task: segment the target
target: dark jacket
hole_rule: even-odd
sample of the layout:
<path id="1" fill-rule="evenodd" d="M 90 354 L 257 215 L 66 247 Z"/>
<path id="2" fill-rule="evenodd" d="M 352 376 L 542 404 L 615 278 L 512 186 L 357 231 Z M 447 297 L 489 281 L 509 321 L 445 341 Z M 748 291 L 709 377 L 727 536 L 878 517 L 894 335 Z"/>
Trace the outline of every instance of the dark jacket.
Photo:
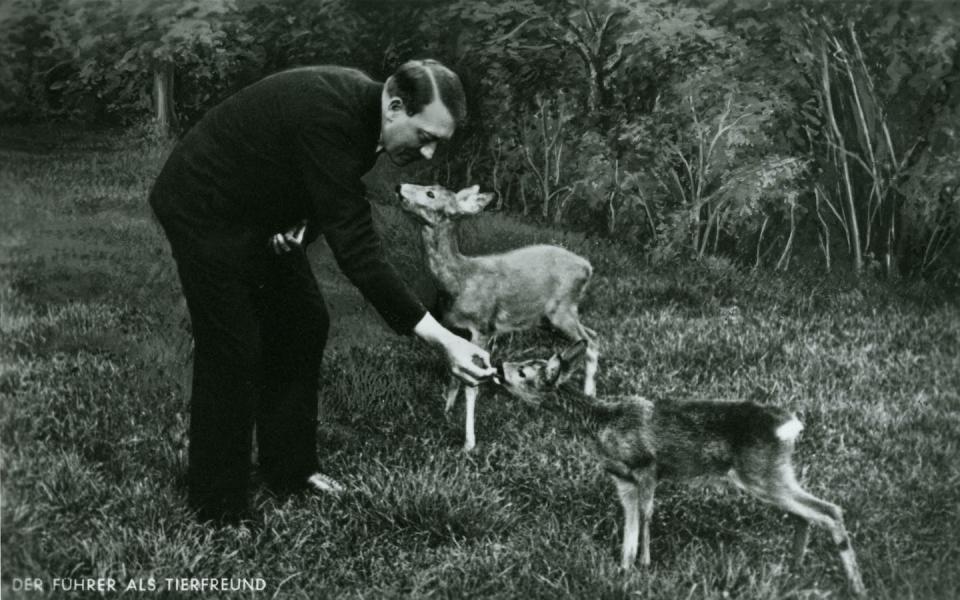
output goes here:
<path id="1" fill-rule="evenodd" d="M 299 68 L 275 74 L 243 89 L 209 111 L 176 146 L 156 182 L 150 201 L 160 218 L 177 221 L 187 233 L 186 244 L 172 244 L 179 261 L 188 247 L 191 258 L 242 272 L 267 251 L 268 237 L 308 220 L 307 242 L 323 234 L 341 269 L 397 333 L 409 333 L 426 312 L 386 259 L 372 222 L 371 209 L 360 178 L 374 166 L 381 123 L 381 84 L 353 69 L 323 66 Z"/>

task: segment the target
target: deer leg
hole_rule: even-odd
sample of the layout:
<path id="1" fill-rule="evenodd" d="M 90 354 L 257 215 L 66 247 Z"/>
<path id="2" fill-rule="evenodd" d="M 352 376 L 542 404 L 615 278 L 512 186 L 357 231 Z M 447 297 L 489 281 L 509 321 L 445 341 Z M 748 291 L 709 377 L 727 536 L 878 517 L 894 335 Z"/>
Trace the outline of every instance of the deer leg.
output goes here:
<path id="1" fill-rule="evenodd" d="M 449 417 L 449 414 L 452 410 L 454 406 L 461 387 L 461 383 L 455 376 L 451 375 L 450 377 L 444 393 L 445 401 L 445 412 Z"/>
<path id="2" fill-rule="evenodd" d="M 624 513 L 624 520 L 621 565 L 622 569 L 629 569 L 636 561 L 638 541 L 640 530 L 640 490 L 637 483 L 614 475 L 613 478 Z"/>
<path id="3" fill-rule="evenodd" d="M 475 430 L 475 406 L 478 393 L 478 387 L 474 386 L 467 386 L 464 388 L 465 404 L 465 440 L 463 448 L 464 452 L 470 452 L 476 447 Z"/>
<path id="4" fill-rule="evenodd" d="M 595 335 L 588 335 L 587 340 L 587 347 L 585 353 L 585 366 L 584 385 L 583 390 L 585 395 L 592 397 L 596 397 L 596 375 L 598 368 L 599 354 Z M 587 329 L 581 326 L 581 329 Z"/>
<path id="5" fill-rule="evenodd" d="M 843 524 L 842 513 L 839 507 L 814 496 L 802 488 L 796 480 L 788 464 L 776 470 L 776 476 L 766 481 L 751 481 L 742 477 L 746 474 L 738 471 L 743 489 L 763 500 L 776 505 L 787 512 L 812 524 L 826 528 L 831 534 L 840 556 L 848 583 L 853 593 L 859 596 L 865 595 L 865 588 L 853 548 Z M 798 530 L 794 543 L 795 553 L 800 543 L 797 538 L 807 536 L 802 530 Z"/>
<path id="6" fill-rule="evenodd" d="M 464 386 L 465 408 L 465 440 L 463 448 L 464 452 L 470 452 L 476 447 L 475 428 L 475 413 L 476 401 L 479 389 L 477 386 Z M 478 331 L 471 328 L 470 333 L 472 342 L 480 347 L 485 348 L 489 339 Z"/>
<path id="7" fill-rule="evenodd" d="M 586 339 L 587 347 L 584 354 L 585 359 L 583 391 L 586 396 L 596 397 L 596 375 L 598 368 L 599 354 L 596 341 L 596 333 L 585 327 L 580 322 L 576 307 L 570 307 L 565 309 L 559 310 L 549 317 L 550 322 L 560 331 L 574 342 Z"/>
<path id="8" fill-rule="evenodd" d="M 799 569 L 802 564 L 803 559 L 809 539 L 809 522 L 804 518 L 794 515 L 794 524 L 793 559 L 793 563 L 794 569 Z"/>
<path id="9" fill-rule="evenodd" d="M 655 475 L 651 469 L 637 474 L 639 494 L 641 521 L 641 531 L 640 564 L 646 568 L 651 564 L 650 549 L 650 523 L 652 518 L 654 502 L 654 493 L 656 485 Z"/>
<path id="10" fill-rule="evenodd" d="M 849 585 L 854 594 L 861 596 L 865 595 L 865 589 L 856 556 L 843 522 L 841 509 L 835 505 L 810 494 L 798 486 L 792 491 L 797 501 L 807 509 L 825 517 L 821 522 L 831 533 L 835 545 L 838 551 Z M 812 518 L 810 522 L 816 522 Z"/>

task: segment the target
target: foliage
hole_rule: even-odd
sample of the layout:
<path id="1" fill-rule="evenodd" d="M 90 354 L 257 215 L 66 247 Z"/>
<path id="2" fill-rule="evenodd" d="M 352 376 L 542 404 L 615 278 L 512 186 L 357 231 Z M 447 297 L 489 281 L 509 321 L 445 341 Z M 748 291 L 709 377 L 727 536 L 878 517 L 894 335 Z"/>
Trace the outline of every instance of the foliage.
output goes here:
<path id="1" fill-rule="evenodd" d="M 350 11 L 347 0 L 326 0 L 322 2 L 303 0 L 280 2 L 268 0 L 242 0 L 238 8 L 253 35 L 250 51 L 254 54 L 254 61 L 260 72 L 270 73 L 287 67 L 320 63 L 343 64 L 351 66 L 365 67 L 371 60 L 358 40 L 362 38 L 364 22 Z"/>
<path id="2" fill-rule="evenodd" d="M 914 243 L 923 245 L 912 249 L 919 263 L 917 268 L 922 272 L 937 271 L 941 277 L 956 279 L 960 275 L 956 267 L 960 262 L 960 248 L 957 243 L 957 238 L 960 234 L 960 152 L 956 140 L 958 119 L 953 116 L 954 126 L 942 130 L 950 139 L 943 151 L 926 153 L 916 161 L 905 178 L 906 182 L 898 191 L 903 194 L 902 213 L 903 217 L 902 226 L 906 231 L 903 235 Z"/>
<path id="3" fill-rule="evenodd" d="M 889 277 L 930 268 L 930 253 L 916 248 L 948 243 L 952 235 L 941 236 L 952 227 L 950 208 L 925 221 L 916 219 L 916 212 L 905 204 L 938 205 L 943 190 L 927 190 L 927 198 L 905 197 L 904 190 L 916 191 L 924 178 L 922 165 L 937 165 L 926 153 L 940 154 L 946 146 L 938 128 L 948 126 L 956 100 L 948 99 L 957 78 L 958 38 L 955 28 L 943 28 L 944 22 L 958 23 L 956 16 L 921 14 L 907 20 L 872 6 L 860 6 L 856 24 L 848 15 L 800 13 L 803 35 L 794 42 L 796 60 L 806 74 L 808 97 L 804 102 L 803 125 L 817 173 L 814 183 L 818 199 L 822 199 L 840 224 L 856 271 L 874 263 L 881 264 Z M 895 34 L 893 44 L 877 43 L 874 36 L 863 35 L 863 29 L 870 27 Z M 915 105 L 940 106 L 931 112 L 903 112 L 901 102 L 907 98 Z M 920 69 L 919 75 L 910 77 L 904 69 L 908 63 Z"/>
<path id="4" fill-rule="evenodd" d="M 460 452 L 462 419 L 443 417 L 443 359 L 423 344 L 391 335 L 372 314 L 353 312 L 363 299 L 337 271 L 333 257 L 318 243 L 309 249 L 332 313 L 331 350 L 325 358 L 319 450 L 325 471 L 348 484 L 349 492 L 338 499 L 301 496 L 280 500 L 255 487 L 257 522 L 249 527 L 212 529 L 195 524 L 185 507 L 188 358 L 175 268 L 163 236 L 149 215 L 143 197 L 168 148 L 59 128 L 0 131 L 26 151 L 0 150 L 0 441 L 2 445 L 2 594 L 7 598 L 13 577 L 57 578 L 114 577 L 119 581 L 193 577 L 263 577 L 268 595 L 280 598 L 355 597 L 579 598 L 641 596 L 652 600 L 842 596 L 843 583 L 827 533 L 816 529 L 802 568 L 783 563 L 791 531 L 784 516 L 729 488 L 662 486 L 653 530 L 653 571 L 621 571 L 617 564 L 621 517 L 614 487 L 593 456 L 590 442 L 572 432 L 561 417 L 525 408 L 485 387 L 476 413 L 481 445 L 469 458 Z M 797 448 L 798 476 L 809 489 L 841 506 L 873 598 L 953 598 L 960 588 L 956 531 L 960 524 L 957 392 L 960 387 L 960 309 L 923 283 L 897 287 L 811 273 L 749 273 L 720 258 L 652 267 L 627 245 L 531 224 L 502 213 L 464 223 L 466 252 L 486 252 L 533 242 L 561 243 L 590 258 L 596 269 L 583 319 L 603 337 L 600 394 L 643 394 L 655 400 L 744 398 L 794 409 L 806 426 Z M 400 211 L 378 206 L 380 224 L 397 233 L 384 241 L 390 256 L 417 256 L 418 239 Z M 533 332 L 502 340 L 497 357 L 547 355 L 562 341 Z M 422 268 L 412 260 L 398 266 L 406 277 Z"/>
<path id="5" fill-rule="evenodd" d="M 356 66 L 381 79 L 408 58 L 433 56 L 456 68 L 467 87 L 470 119 L 433 163 L 410 173 L 455 187 L 477 183 L 498 193 L 496 207 L 594 234 L 629 239 L 660 258 L 720 256 L 765 267 L 791 268 L 791 257 L 822 258 L 827 270 L 848 260 L 857 272 L 881 271 L 891 277 L 917 275 L 951 281 L 960 276 L 955 172 L 960 91 L 960 5 L 943 2 L 792 0 L 774 4 L 760 0 L 408 0 L 386 3 L 375 0 L 133 0 L 12 0 L 0 9 L 0 119 L 23 121 L 74 118 L 91 124 L 139 122 L 151 113 L 151 77 L 165 69 L 172 74 L 172 97 L 184 130 L 213 104 L 244 85 L 274 71 L 296 65 L 325 62 Z"/>
<path id="6" fill-rule="evenodd" d="M 250 40 L 233 20 L 235 8 L 232 0 L 173 2 L 166 0 L 75 0 L 65 3 L 47 3 L 43 0 L 14 0 L 14 17 L 8 22 L 13 32 L 8 39 L 19 56 L 32 54 L 31 72 L 16 74 L 26 81 L 27 97 L 38 103 L 35 109 L 45 110 L 51 114 L 84 119 L 130 118 L 132 109 L 150 109 L 149 82 L 154 68 L 167 63 L 185 66 L 182 78 L 190 93 L 179 98 L 186 110 L 207 106 L 214 98 L 213 91 L 222 80 L 230 78 L 237 67 L 238 54 L 223 51 L 229 45 Z M 40 42 L 14 34 L 29 23 Z"/>

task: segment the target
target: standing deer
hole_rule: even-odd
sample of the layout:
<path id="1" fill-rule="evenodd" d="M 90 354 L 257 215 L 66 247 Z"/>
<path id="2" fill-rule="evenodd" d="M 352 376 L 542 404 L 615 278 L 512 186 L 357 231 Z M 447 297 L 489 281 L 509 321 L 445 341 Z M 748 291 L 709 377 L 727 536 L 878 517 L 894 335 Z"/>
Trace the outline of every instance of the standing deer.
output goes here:
<path id="1" fill-rule="evenodd" d="M 459 252 L 457 229 L 459 219 L 480 213 L 494 195 L 479 193 L 479 185 L 455 193 L 440 186 L 423 186 L 403 184 L 396 187 L 402 208 L 420 222 L 422 240 L 429 268 L 437 283 L 450 298 L 450 305 L 443 317 L 448 325 L 468 331 L 474 344 L 485 346 L 496 334 L 533 328 L 545 320 L 573 341 L 586 341 L 586 371 L 583 393 L 594 396 L 598 356 L 596 334 L 580 322 L 578 305 L 592 275 L 592 267 L 586 259 L 557 246 L 533 245 L 498 254 L 479 256 L 465 256 Z M 475 406 L 478 388 L 469 386 L 465 388 L 466 414 L 464 451 L 475 448 Z M 445 392 L 446 410 L 451 411 L 463 385 L 452 376 Z"/>
<path id="2" fill-rule="evenodd" d="M 797 483 L 791 461 L 795 440 L 804 426 L 792 413 L 779 408 L 747 402 L 651 402 L 638 396 L 601 400 L 583 395 L 564 383 L 575 368 L 575 362 L 585 351 L 580 341 L 552 358 L 503 363 L 497 367 L 499 383 L 508 393 L 528 403 L 568 415 L 575 427 L 591 434 L 605 470 L 612 476 L 625 515 L 621 567 L 629 569 L 635 561 L 640 540 L 640 564 L 650 565 L 649 530 L 657 481 L 666 478 L 686 479 L 703 476 L 726 476 L 740 489 L 795 516 L 796 526 L 793 550 L 795 568 L 800 566 L 808 541 L 810 523 L 830 530 L 852 592 L 861 597 L 865 592 L 857 561 L 838 506 L 811 495 Z"/>

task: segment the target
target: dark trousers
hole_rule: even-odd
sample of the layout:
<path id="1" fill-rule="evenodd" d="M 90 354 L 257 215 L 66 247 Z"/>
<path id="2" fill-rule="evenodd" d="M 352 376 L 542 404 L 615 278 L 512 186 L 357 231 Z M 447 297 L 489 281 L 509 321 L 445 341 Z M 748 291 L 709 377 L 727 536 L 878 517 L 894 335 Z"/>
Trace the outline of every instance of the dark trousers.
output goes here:
<path id="1" fill-rule="evenodd" d="M 308 475 L 318 470 L 316 443 L 318 375 L 329 328 L 329 315 L 305 253 L 300 249 L 277 257 L 266 247 L 267 239 L 255 239 L 241 228 L 223 225 L 198 224 L 176 215 L 165 215 L 153 205 L 170 242 L 190 316 L 194 341 L 193 383 L 190 404 L 188 488 L 189 501 L 203 519 L 231 517 L 246 508 L 254 425 L 261 473 L 266 485 L 280 494 L 303 489 Z"/>

